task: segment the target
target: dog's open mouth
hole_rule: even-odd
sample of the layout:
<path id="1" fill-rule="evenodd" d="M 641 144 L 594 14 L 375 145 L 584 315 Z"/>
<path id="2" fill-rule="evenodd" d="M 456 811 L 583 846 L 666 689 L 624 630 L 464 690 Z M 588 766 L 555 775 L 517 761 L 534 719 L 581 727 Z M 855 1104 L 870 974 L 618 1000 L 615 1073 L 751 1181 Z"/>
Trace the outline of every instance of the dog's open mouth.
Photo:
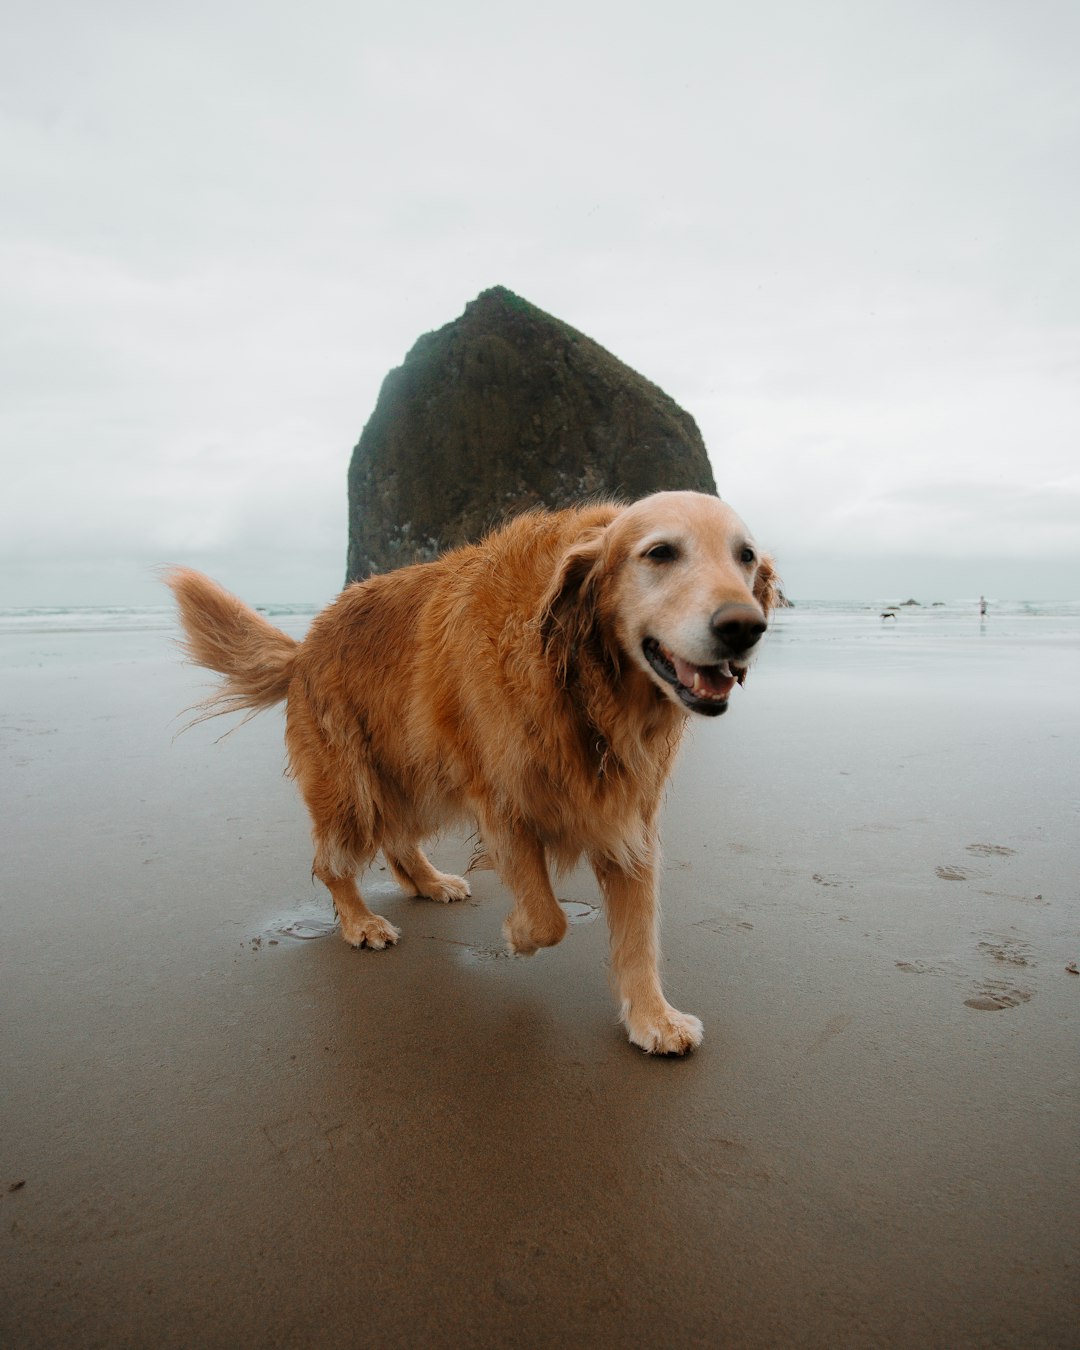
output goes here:
<path id="1" fill-rule="evenodd" d="M 696 665 L 682 659 L 654 639 L 648 637 L 643 644 L 643 653 L 655 673 L 673 688 L 680 701 L 690 710 L 712 716 L 722 714 L 727 708 L 728 699 L 735 684 L 744 678 L 746 670 L 727 661 L 712 665 Z"/>

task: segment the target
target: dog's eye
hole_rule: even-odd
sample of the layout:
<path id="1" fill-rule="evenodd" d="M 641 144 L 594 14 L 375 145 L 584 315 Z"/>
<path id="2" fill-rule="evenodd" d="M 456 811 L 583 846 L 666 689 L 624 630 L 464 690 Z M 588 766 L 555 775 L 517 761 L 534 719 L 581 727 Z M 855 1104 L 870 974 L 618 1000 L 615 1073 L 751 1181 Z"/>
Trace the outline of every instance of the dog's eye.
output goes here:
<path id="1" fill-rule="evenodd" d="M 756 560 L 756 555 L 754 549 L 748 545 L 744 546 L 740 554 L 740 562 L 745 565 L 753 564 Z"/>
<path id="2" fill-rule="evenodd" d="M 647 550 L 644 556 L 654 562 L 663 563 L 675 561 L 678 555 L 676 548 L 672 545 L 667 543 L 660 543 Z"/>

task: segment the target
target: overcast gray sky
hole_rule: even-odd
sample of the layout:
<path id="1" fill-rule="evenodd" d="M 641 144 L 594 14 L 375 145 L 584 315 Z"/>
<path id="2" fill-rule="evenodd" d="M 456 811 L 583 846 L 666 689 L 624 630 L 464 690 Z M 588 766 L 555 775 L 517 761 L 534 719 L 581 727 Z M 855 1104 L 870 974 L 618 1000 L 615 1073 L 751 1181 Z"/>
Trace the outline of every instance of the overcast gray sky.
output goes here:
<path id="1" fill-rule="evenodd" d="M 153 565 L 176 560 L 202 565 L 253 600 L 327 600 L 340 587 L 345 565 L 347 460 L 386 375 L 420 334 L 452 320 L 481 289 L 501 283 L 588 334 L 666 390 L 699 421 L 722 493 L 778 557 L 793 597 L 1080 598 L 1080 6 L 1073 0 L 780 0 L 649 3 L 281 3 L 6 2 L 0 56 L 0 604 L 158 602 Z"/>

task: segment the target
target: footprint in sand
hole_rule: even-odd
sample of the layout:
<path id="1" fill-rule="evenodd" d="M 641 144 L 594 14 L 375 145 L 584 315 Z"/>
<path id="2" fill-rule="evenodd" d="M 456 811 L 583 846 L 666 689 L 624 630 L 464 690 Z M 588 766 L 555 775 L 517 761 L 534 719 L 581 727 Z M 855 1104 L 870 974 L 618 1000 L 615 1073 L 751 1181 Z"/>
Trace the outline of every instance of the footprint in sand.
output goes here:
<path id="1" fill-rule="evenodd" d="M 895 962 L 896 968 L 906 973 L 924 975 L 940 976 L 949 974 L 950 970 L 946 966 L 936 965 L 920 960 L 901 960 Z"/>
<path id="2" fill-rule="evenodd" d="M 482 945 L 468 945 L 462 944 L 464 948 L 464 956 L 467 961 L 484 963 L 491 962 L 509 960 L 513 959 L 504 946 L 498 946 L 490 944 Z"/>
<path id="3" fill-rule="evenodd" d="M 1046 907 L 1050 904 L 1041 893 L 1030 895 L 986 889 L 982 889 L 979 893 L 989 897 L 998 897 L 1032 907 Z"/>
<path id="4" fill-rule="evenodd" d="M 1024 967 L 1029 967 L 1035 964 L 1029 944 L 1015 939 L 992 937 L 988 940 L 979 942 L 978 947 L 979 951 L 1000 963 Z"/>
<path id="5" fill-rule="evenodd" d="M 962 881 L 968 879 L 969 873 L 961 867 L 952 865 L 940 865 L 935 870 L 937 875 L 940 879 L 952 881 Z"/>
<path id="6" fill-rule="evenodd" d="M 754 926 L 752 922 L 738 919 L 731 915 L 719 915 L 696 921 L 693 926 L 720 935 L 725 935 L 731 932 L 744 931 L 753 931 Z"/>
<path id="7" fill-rule="evenodd" d="M 978 1010 L 999 1011 L 1016 1007 L 1030 1000 L 1033 996 L 1031 991 L 1017 988 L 1000 981 L 987 981 L 970 997 L 964 1000 L 965 1006 Z"/>
<path id="8" fill-rule="evenodd" d="M 309 941 L 330 936 L 337 931 L 338 925 L 336 919 L 305 915 L 282 918 L 271 924 L 262 936 L 252 940 L 252 947 L 260 945 L 264 936 L 271 945 L 276 945 L 280 937 L 298 941 Z"/>
<path id="9" fill-rule="evenodd" d="M 999 857 L 1012 856 L 1017 851 L 1009 847 L 986 843 L 975 843 L 966 846 L 966 851 L 979 856 L 988 857 L 995 856 Z"/>
<path id="10" fill-rule="evenodd" d="M 964 1001 L 965 1005 L 977 1010 L 998 1011 L 1016 1007 L 1032 999 L 1034 991 L 1017 986 L 1003 980 L 989 979 L 978 984 L 973 993 Z M 1000 966 L 1031 968 L 1036 965 L 1030 945 L 1022 940 L 998 934 L 987 934 L 984 940 L 978 942 L 978 950 L 983 956 L 988 957 Z"/>

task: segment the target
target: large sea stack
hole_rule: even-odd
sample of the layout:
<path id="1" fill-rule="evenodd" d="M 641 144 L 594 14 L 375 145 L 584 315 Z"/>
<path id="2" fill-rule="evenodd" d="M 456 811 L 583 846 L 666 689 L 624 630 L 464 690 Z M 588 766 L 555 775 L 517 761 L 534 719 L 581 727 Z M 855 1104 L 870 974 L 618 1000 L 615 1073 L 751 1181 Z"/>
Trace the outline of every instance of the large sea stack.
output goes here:
<path id="1" fill-rule="evenodd" d="M 590 339 L 500 286 L 483 292 L 458 319 L 418 340 L 401 365 L 386 376 L 374 411 L 354 451 L 348 475 L 349 515 L 347 582 L 435 556 L 450 547 L 473 540 L 514 513 L 535 506 L 557 508 L 600 496 L 632 500 L 661 489 L 691 489 L 716 494 L 716 485 L 695 420 L 662 391 Z"/>

